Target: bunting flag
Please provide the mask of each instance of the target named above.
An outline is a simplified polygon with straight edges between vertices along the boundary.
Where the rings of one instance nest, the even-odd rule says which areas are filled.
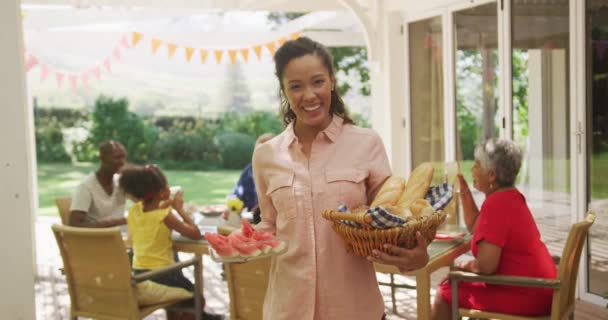
[[[201,50],[200,53],[201,63],[205,64],[204,63],[206,62],[208,54],[208,51],[206,50]]]
[[[274,54],[276,50],[275,44],[274,42],[270,42],[265,44],[265,47],[269,50],[270,54],[274,56]]]
[[[128,35],[123,35],[113,48],[109,56],[102,60],[100,64],[81,72],[64,72],[57,70],[49,65],[40,61],[36,56],[26,52],[26,58],[25,65],[26,71],[30,71],[35,66],[40,65],[40,81],[44,82],[50,75],[54,75],[57,86],[61,88],[63,84],[66,79],[72,91],[76,91],[79,85],[85,88],[89,86],[92,75],[99,81],[101,77],[102,65],[108,73],[112,73],[112,66],[113,60],[118,61],[122,60],[122,55],[121,48],[131,48],[128,43]],[[136,40],[138,36],[134,33],[133,36],[134,40]],[[140,40],[143,36],[139,36]]]
[[[159,48],[163,43],[163,41],[159,39],[152,39],[151,43],[152,53],[152,54],[156,54],[156,53]]]
[[[34,67],[39,64],[39,60],[34,56],[30,55],[29,54],[25,62],[25,71],[28,72]]]
[[[132,46],[135,47],[143,37],[143,34],[137,32],[133,32],[132,37]]]
[[[189,63],[195,50],[194,48],[190,47],[186,47],[185,49],[185,53],[186,61]]]
[[[74,91],[76,90],[77,84],[77,79],[76,75],[69,75],[68,78],[70,85],[71,90]]]
[[[113,56],[116,60],[120,60],[121,58],[120,49],[117,47],[115,47],[113,51]]]
[[[101,75],[101,70],[99,66],[97,67],[95,67],[92,72],[93,72],[93,73],[97,80],[99,80]]]
[[[253,47],[253,49],[259,61],[261,58],[262,50],[262,46],[260,45]]]
[[[224,52],[223,50],[214,50],[215,57],[218,64],[222,63],[221,62],[222,57]]]
[[[240,49],[240,52],[242,56],[245,63],[249,62],[248,61],[248,59],[249,49]]]
[[[120,44],[125,48],[130,48],[127,37],[126,35],[121,37]]]
[[[61,88],[62,86],[63,81],[64,77],[64,74],[59,72],[56,72],[55,75],[58,88]]]
[[[237,50],[228,50],[228,52],[231,64],[235,64],[237,61]]]
[[[199,51],[201,63],[206,64],[209,52],[213,52],[216,63],[220,65],[223,61],[233,64],[237,63],[240,59],[246,63],[250,61],[248,52],[253,51],[258,60],[261,60],[263,56],[263,48],[267,49],[270,55],[274,55],[278,47],[282,46],[287,41],[296,39],[300,37],[300,32],[295,32],[272,41],[262,44],[257,44],[250,47],[232,48],[221,49],[215,48],[196,48],[189,46],[181,46],[175,43],[161,39],[152,37],[150,38],[139,32],[133,32],[131,36],[132,40],[132,47],[136,46],[144,39],[149,39],[152,53],[154,56],[160,48],[166,46],[168,51],[168,57],[170,60],[178,49],[183,48],[185,53],[184,56],[186,62],[190,62],[195,51]],[[229,59],[224,59],[225,55]]]
[[[40,81],[43,82],[48,76],[50,72],[51,71],[49,66],[45,64],[44,64],[42,65],[41,66]]]
[[[111,72],[111,60],[108,58],[106,58],[103,63],[105,67],[108,72]]]
[[[169,43],[167,44],[168,48],[168,57],[171,59],[175,53],[176,49],[177,49],[177,45],[173,43]]]

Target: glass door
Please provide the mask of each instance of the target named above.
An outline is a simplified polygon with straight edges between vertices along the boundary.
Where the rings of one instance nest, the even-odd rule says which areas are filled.
[[[455,77],[454,87],[456,108],[456,159],[460,165],[460,169],[467,181],[471,181],[471,169],[474,158],[474,148],[481,141],[499,136],[502,116],[498,109],[498,77],[500,69],[498,63],[498,22],[496,1],[481,5],[453,12]]]
[[[571,224],[572,213],[570,173],[570,136],[569,73],[569,0],[555,0],[550,3],[518,1],[511,2],[511,42],[513,118],[513,139],[524,149],[524,158],[517,186],[526,197],[544,241],[552,255],[560,256]]]
[[[590,294],[603,295],[608,294],[608,224],[606,220],[608,216],[608,0],[586,0],[586,67],[587,101],[586,106],[587,122],[587,198],[588,208],[596,211],[597,219],[591,231],[588,241],[587,290]]]
[[[411,136],[411,157],[412,169],[424,162],[444,163],[444,88],[442,44],[443,34],[441,17],[437,16],[414,22],[408,24],[409,67]]]

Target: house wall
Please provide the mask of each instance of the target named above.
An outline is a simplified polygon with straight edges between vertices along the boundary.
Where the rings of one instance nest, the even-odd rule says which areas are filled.
[[[2,290],[0,290],[0,314],[3,319],[35,319],[33,227],[33,214],[36,200],[33,196],[34,162],[35,156],[33,150],[33,119],[31,110],[26,103],[26,92],[20,6],[20,0],[0,0],[0,39],[2,47],[0,51],[0,103],[3,113],[0,120],[0,201],[2,205],[1,213],[3,229],[0,233],[0,254],[2,281]]]

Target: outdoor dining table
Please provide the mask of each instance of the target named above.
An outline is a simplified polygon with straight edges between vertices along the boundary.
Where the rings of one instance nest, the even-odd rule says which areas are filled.
[[[379,272],[415,276],[416,281],[417,315],[417,319],[430,319],[431,316],[430,283],[431,274],[440,268],[451,265],[457,257],[469,251],[471,238],[469,234],[463,238],[450,240],[435,240],[430,243],[427,248],[429,256],[429,262],[423,267],[414,271],[401,273],[396,266],[375,263],[375,269]]]

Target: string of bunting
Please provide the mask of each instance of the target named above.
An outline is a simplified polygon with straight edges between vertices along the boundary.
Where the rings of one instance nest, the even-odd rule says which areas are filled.
[[[152,37],[148,37],[139,32],[132,32],[131,45],[135,47],[142,42],[143,39],[149,39],[150,43],[151,52],[154,56],[162,46],[167,48],[167,58],[172,59],[178,50],[183,51],[186,62],[190,62],[194,56],[198,56],[202,64],[208,63],[210,54],[212,54],[217,64],[220,64],[227,59],[232,64],[236,63],[239,55],[246,64],[250,57],[250,52],[253,52],[259,61],[262,57],[264,48],[273,56],[276,49],[289,39],[296,39],[300,36],[300,32],[295,32],[287,36],[263,44],[259,44],[248,47],[225,49],[196,48],[191,46],[184,46],[168,41]]]
[[[60,70],[49,65],[33,54],[26,53],[25,64],[25,70],[28,74],[33,68],[38,67],[40,70],[40,81],[43,82],[50,77],[54,77],[58,88],[62,88],[64,81],[67,80],[72,91],[75,91],[79,85],[83,87],[88,87],[90,79],[95,79],[99,81],[104,70],[107,74],[112,73],[112,65],[114,61],[120,61],[122,55],[121,50],[124,48],[131,48],[127,35],[123,35],[120,40],[119,44],[115,45],[111,54],[106,57],[98,64],[81,72],[69,72]]]

